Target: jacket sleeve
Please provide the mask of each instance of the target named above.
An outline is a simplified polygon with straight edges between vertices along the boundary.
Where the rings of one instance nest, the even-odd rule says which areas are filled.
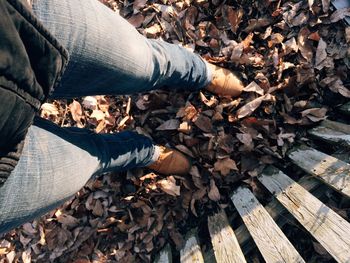
[[[24,140],[26,133],[41,105],[47,98],[58,83],[68,62],[68,53],[35,17],[29,9],[26,0],[23,3],[19,0],[0,0],[0,115],[0,177],[7,177],[1,171],[10,170],[9,166],[5,166],[13,156],[19,156],[20,149],[19,144]],[[12,162],[11,166],[15,167]]]

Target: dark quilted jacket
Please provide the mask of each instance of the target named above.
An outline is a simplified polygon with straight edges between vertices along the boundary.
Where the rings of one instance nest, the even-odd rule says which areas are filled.
[[[61,76],[68,61],[68,53],[58,42],[43,26],[33,15],[25,0],[0,0],[0,187],[2,186],[14,168],[18,161],[22,150],[24,140],[26,133],[41,105],[56,86]]]

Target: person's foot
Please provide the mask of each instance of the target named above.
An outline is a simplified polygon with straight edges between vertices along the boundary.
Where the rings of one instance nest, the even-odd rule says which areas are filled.
[[[242,82],[241,81],[235,74],[228,70],[218,66],[208,63],[210,69],[212,74],[212,82],[205,88],[209,91],[215,94],[225,96],[230,96],[235,97],[239,96],[242,92],[244,87]]]
[[[183,154],[176,150],[168,148],[164,146],[158,146],[160,149],[160,154],[158,160],[152,164],[147,167],[151,169],[162,174],[168,175],[175,174],[179,175],[183,175],[187,174],[190,170],[192,165],[190,159],[188,158]]]

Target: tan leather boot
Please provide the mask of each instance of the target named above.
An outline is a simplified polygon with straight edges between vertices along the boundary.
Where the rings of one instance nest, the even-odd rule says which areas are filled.
[[[192,165],[190,159],[180,152],[179,151],[162,146],[158,146],[160,147],[160,155],[157,161],[147,167],[151,169],[162,174],[168,175],[175,174],[179,175],[183,175],[187,174],[190,170]]]
[[[212,82],[205,88],[209,91],[215,94],[225,96],[230,96],[235,97],[239,96],[242,92],[244,87],[242,82],[241,81],[235,74],[228,70],[218,66],[208,63],[210,69],[212,74]]]

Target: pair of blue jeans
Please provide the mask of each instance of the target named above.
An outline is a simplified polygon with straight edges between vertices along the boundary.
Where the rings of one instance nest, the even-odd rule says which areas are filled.
[[[209,84],[211,77],[206,63],[198,56],[179,46],[170,44],[160,40],[147,39],[140,34],[128,22],[96,0],[33,0],[33,12],[68,51],[70,55],[70,62],[58,88],[52,93],[52,98],[68,98],[102,94],[113,95],[137,93],[158,89],[184,89],[194,91],[202,88]],[[48,212],[61,204],[81,189],[92,176],[110,171],[119,171],[149,165],[157,159],[159,154],[158,149],[151,139],[133,132],[123,132],[115,134],[96,134],[85,129],[59,127],[48,121],[38,118],[30,128],[26,138],[23,153],[18,164],[0,191],[0,233],[4,233],[24,223],[32,220]]]

